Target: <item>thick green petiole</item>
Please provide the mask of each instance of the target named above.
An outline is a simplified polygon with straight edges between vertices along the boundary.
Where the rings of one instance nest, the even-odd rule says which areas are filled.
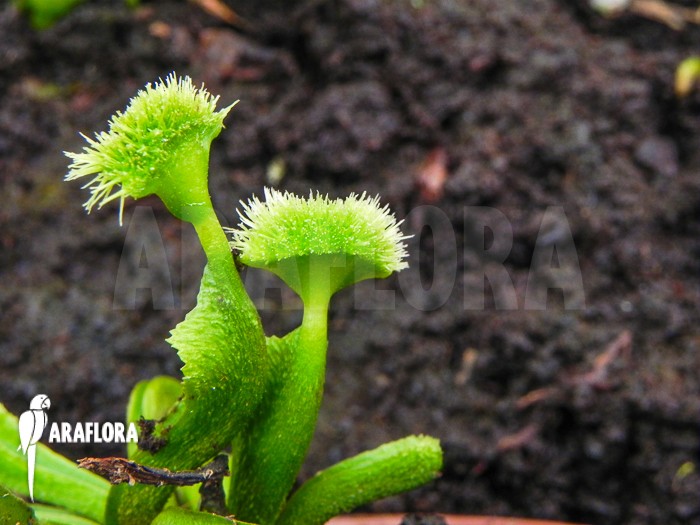
[[[170,340],[184,362],[184,398],[159,426],[157,431],[168,443],[155,453],[138,450],[133,454],[133,460],[149,465],[177,470],[186,470],[198,467],[225,448],[248,423],[262,397],[267,365],[264,337],[257,312],[245,291],[236,269],[226,241],[212,210],[205,220],[195,225],[209,260],[203,279],[197,306],[174,331]],[[131,525],[151,523],[172,492],[172,488],[118,485],[111,490],[107,512],[108,524]]]
[[[303,485],[292,497],[277,521],[275,525],[321,525],[332,517],[373,501],[413,489],[426,483],[437,477],[442,466],[442,453],[438,439],[424,436],[412,436],[386,444],[343,461],[317,474]]]
[[[323,392],[326,365],[328,292],[323,290],[305,306],[302,326],[281,340],[272,339],[268,346],[272,362],[270,396],[263,403],[259,416],[246,434],[234,442],[231,486],[228,506],[231,512],[242,519],[265,525],[274,523],[293,485],[308,450],[315,428]]]

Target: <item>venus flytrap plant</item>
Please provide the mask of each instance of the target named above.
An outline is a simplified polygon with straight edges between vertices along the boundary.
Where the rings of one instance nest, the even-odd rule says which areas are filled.
[[[133,459],[154,466],[175,469],[189,469],[199,466],[223,449],[251,416],[261,397],[267,361],[264,338],[258,314],[244,289],[230,252],[228,243],[214,211],[208,191],[208,164],[210,144],[223,128],[223,120],[232,106],[216,111],[217,97],[195,87],[188,77],[178,79],[173,73],[163,82],[148,86],[134,97],[124,113],[118,112],[110,122],[108,131],[97,134],[80,153],[66,153],[72,160],[66,180],[89,180],[84,186],[92,192],[85,205],[88,212],[115,200],[120,200],[120,223],[125,199],[129,197],[136,199],[155,193],[176,217],[193,225],[207,257],[208,264],[203,278],[197,306],[173,332],[169,341],[178,351],[183,363],[183,398],[159,426],[159,433],[167,436],[167,444],[157,451],[133,450]],[[148,487],[116,486],[112,491],[107,507],[108,523],[148,523],[167,500],[170,491]]]
[[[232,231],[232,244],[242,263],[276,272],[302,299],[305,308],[301,326],[282,338],[264,336],[258,315],[243,287],[224,232],[215,216],[208,190],[208,163],[210,143],[220,132],[229,107],[216,111],[216,98],[174,74],[138,93],[124,113],[116,113],[107,132],[97,134],[80,153],[67,153],[72,160],[66,180],[85,180],[91,195],[84,207],[88,210],[119,200],[121,219],[125,199],[156,194],[176,217],[193,225],[208,259],[195,307],[173,331],[169,340],[184,363],[182,383],[162,376],[137,384],[131,393],[126,420],[144,420],[138,447],[128,447],[129,459],[111,458],[112,463],[92,458],[81,465],[120,465],[135,472],[147,465],[149,477],[157,471],[158,480],[184,479],[214,488],[200,498],[191,486],[178,490],[174,499],[172,486],[120,485],[108,489],[104,480],[75,469],[66,459],[55,455],[41,469],[36,494],[56,507],[33,506],[36,516],[61,524],[89,520],[110,525],[200,525],[231,522],[222,517],[198,511],[197,506],[222,512],[224,502],[238,523],[265,525],[320,525],[332,516],[376,499],[413,488],[437,476],[443,459],[438,441],[430,437],[413,436],[378,447],[326,469],[289,496],[313,435],[323,392],[326,359],[328,305],[335,292],[364,279],[385,277],[406,266],[404,240],[395,217],[373,197],[352,195],[344,200],[311,194],[307,199],[267,189],[264,202],[254,198],[242,207],[240,228]],[[21,494],[27,471],[14,443],[0,435],[0,471],[0,483]],[[219,485],[227,458],[217,458],[215,467],[200,468],[231,447],[227,502]],[[0,407],[0,427],[16,425],[16,419]],[[21,516],[30,508],[11,500],[12,512]],[[51,479],[67,487],[50,492]]]

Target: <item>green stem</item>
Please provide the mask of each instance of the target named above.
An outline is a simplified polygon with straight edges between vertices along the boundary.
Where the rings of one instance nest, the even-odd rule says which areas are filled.
[[[216,277],[227,280],[235,285],[241,292],[245,293],[242,282],[235,266],[228,240],[212,207],[209,205],[207,212],[199,217],[197,221],[193,223],[201,244],[207,257],[209,267]]]
[[[323,374],[325,371],[325,362],[327,349],[328,315],[328,311],[330,295],[325,288],[314,294],[311,294],[305,303],[303,319],[301,325],[297,342],[297,346],[315,366],[321,368],[312,368],[315,372],[321,374],[320,381],[323,386]]]
[[[260,416],[249,431],[234,444],[229,510],[240,519],[266,525],[274,523],[293,485],[308,450],[315,428],[322,397],[326,366],[328,293],[325,287],[306,302],[302,326],[281,340],[273,339],[268,340],[268,350],[274,363],[270,376],[269,397],[263,402]]]

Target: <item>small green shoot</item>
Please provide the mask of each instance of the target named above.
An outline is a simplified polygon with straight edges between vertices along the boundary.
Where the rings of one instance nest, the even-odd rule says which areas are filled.
[[[700,79],[700,57],[689,57],[680,63],[676,70],[674,86],[675,93],[678,98],[683,98],[689,95]]]
[[[68,14],[79,5],[85,2],[85,0],[14,0],[15,5],[28,16],[31,24],[34,29],[39,30],[47,29],[53,25]],[[131,8],[135,8],[140,4],[139,0],[125,0],[126,5]]]
[[[78,5],[84,2],[84,0],[15,0],[15,5],[22,11],[27,13],[33,28],[39,30],[48,28],[66,15]]]

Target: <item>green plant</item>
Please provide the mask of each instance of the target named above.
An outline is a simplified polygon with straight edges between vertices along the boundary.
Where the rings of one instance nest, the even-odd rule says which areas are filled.
[[[15,5],[28,16],[32,25],[36,29],[44,29],[52,25],[67,14],[85,0],[14,0]]]
[[[675,73],[674,86],[674,90],[677,97],[682,98],[689,95],[697,83],[700,76],[700,57],[694,56],[684,59],[678,66]]]
[[[26,13],[33,27],[38,30],[45,29],[49,27],[65,16],[86,0],[14,0],[14,4],[23,12]],[[129,7],[135,7],[139,5],[139,0],[124,0]]]
[[[269,270],[280,276],[304,301],[302,326],[281,338],[265,337],[257,312],[244,289],[226,236],[214,212],[208,190],[208,163],[210,144],[223,128],[223,121],[232,106],[216,111],[217,98],[174,74],[156,85],[149,85],[134,98],[125,112],[112,117],[109,131],[97,134],[80,153],[67,153],[72,160],[67,180],[85,180],[91,195],[85,205],[87,211],[119,199],[121,221],[124,199],[156,194],[176,217],[193,225],[207,258],[196,306],[172,332],[169,341],[184,362],[182,383],[164,376],[137,384],[132,393],[127,411],[128,421],[150,420],[149,447],[129,446],[128,455],[132,463],[175,472],[197,469],[230,447],[232,452],[225,513],[251,524],[313,525],[365,503],[419,486],[438,475],[443,458],[437,439],[415,435],[350,458],[316,475],[290,496],[293,483],[305,457],[315,427],[323,389],[327,343],[327,310],[333,293],[360,280],[385,277],[406,266],[403,239],[394,216],[374,198],[352,195],[343,201],[312,194],[306,199],[267,189],[264,203],[254,198],[242,207],[240,228],[231,231],[232,243],[242,263]],[[109,524],[219,523],[228,521],[198,509],[212,507],[191,488],[121,484],[108,488],[104,480],[79,469],[42,446],[35,490],[38,499],[56,507],[34,506],[35,515],[49,523],[71,523],[69,516]],[[15,449],[17,441],[7,437],[0,458],[0,483],[26,497],[24,460]],[[17,420],[6,411],[0,412],[0,424],[11,429]],[[60,484],[50,485],[48,470]],[[51,463],[44,462],[45,453],[51,454]]]

